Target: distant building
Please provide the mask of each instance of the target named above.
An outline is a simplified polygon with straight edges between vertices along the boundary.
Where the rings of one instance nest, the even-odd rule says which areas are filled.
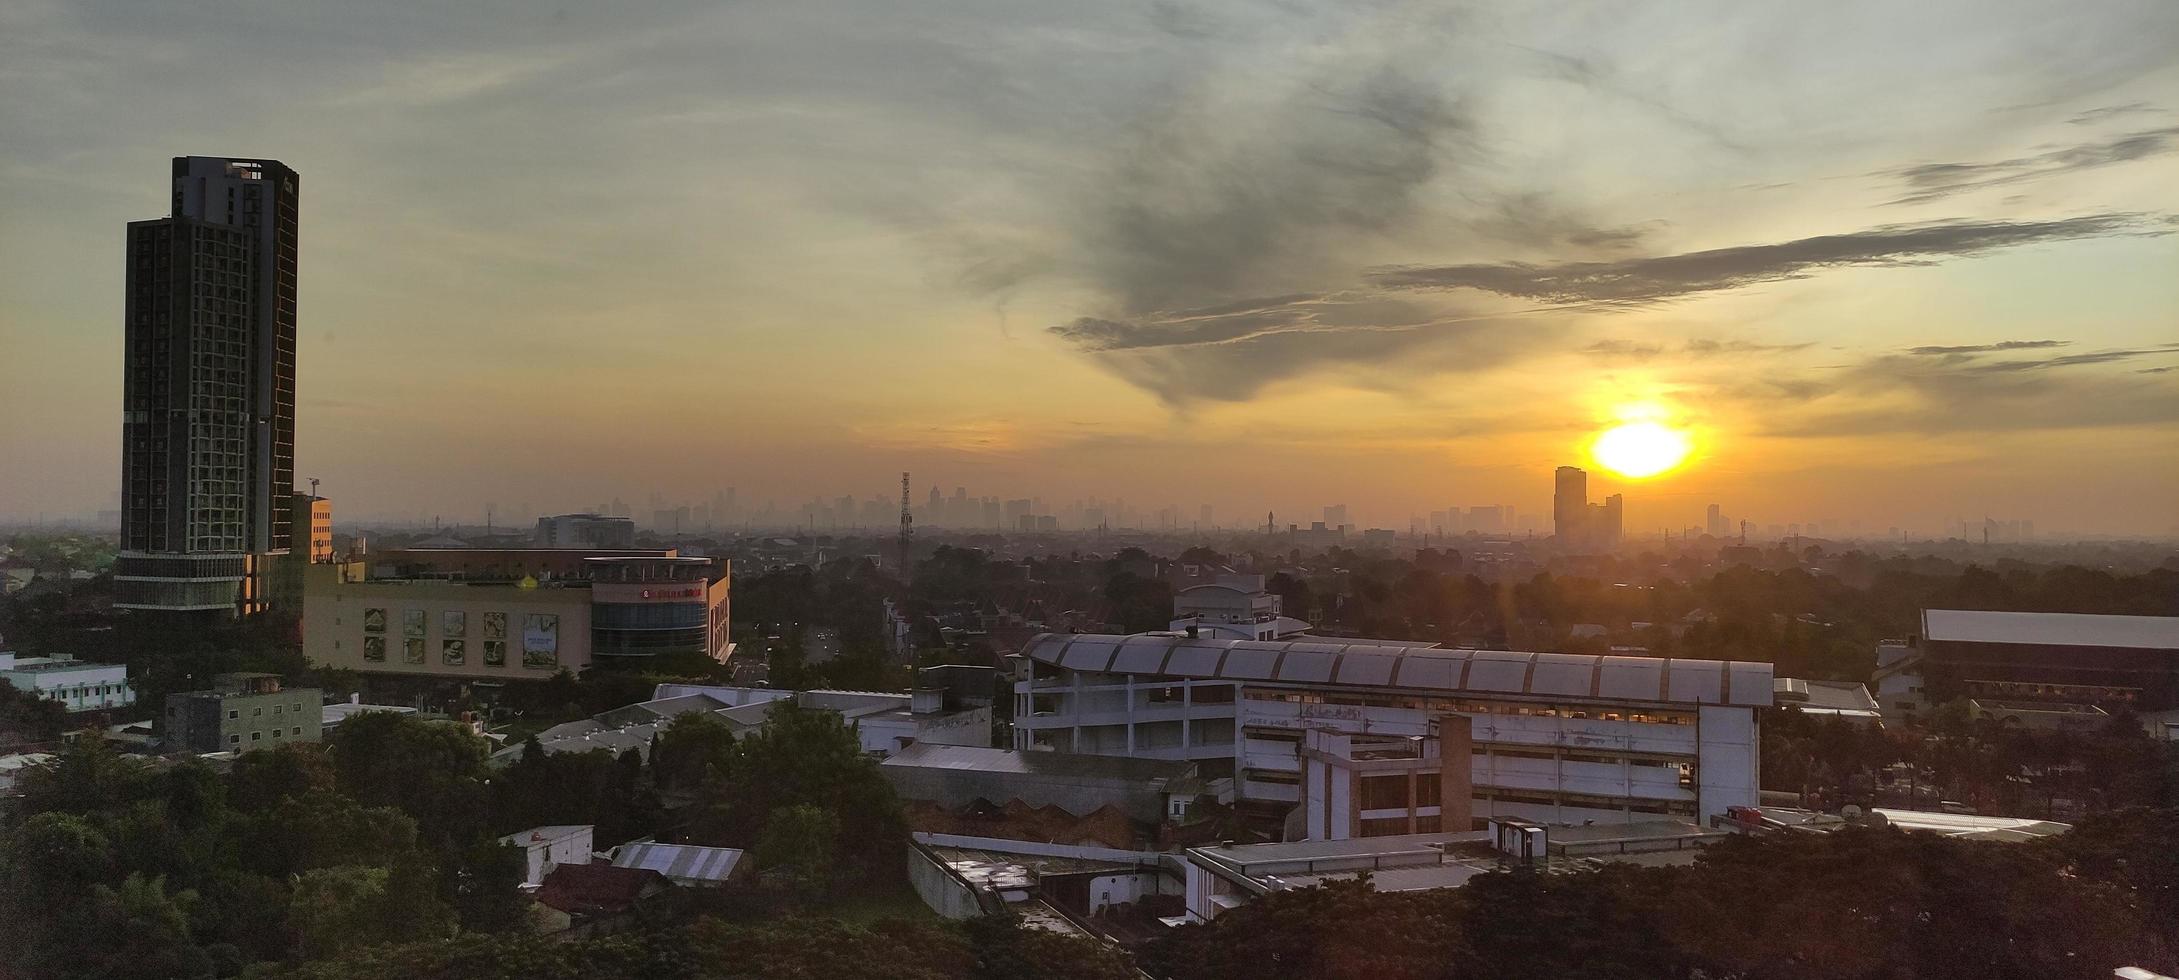
[[[730,653],[730,564],[724,559],[684,557],[673,551],[493,550],[395,551],[366,562],[346,562],[309,568],[303,607],[303,652],[312,663],[376,673],[500,679],[545,678],[562,669],[578,672],[600,659],[695,653],[723,663]]]
[[[1923,612],[1923,632],[1913,645],[1925,694],[1920,700],[1932,704],[1963,697],[1992,702],[2065,702],[2109,708],[2123,705],[2144,713],[2179,707],[2179,617],[2127,616],[2029,612],[1997,612],[1930,609]]]
[[[39,697],[60,702],[69,712],[76,712],[125,708],[136,703],[136,694],[123,665],[79,661],[66,657],[22,657],[9,653],[0,653],[0,680]]]
[[[1810,680],[1780,677],[1774,680],[1774,697],[1778,707],[1792,707],[1803,715],[1837,719],[1859,727],[1881,727],[1882,715],[1877,701],[1863,684],[1853,682]]]
[[[322,728],[321,691],[314,688],[283,689],[277,675],[244,673],[220,675],[213,690],[169,694],[164,705],[164,743],[169,749],[204,754],[225,751],[244,751],[300,742],[319,742]]]
[[[1198,636],[1227,639],[1272,640],[1300,634],[1310,628],[1310,623],[1284,615],[1281,595],[1266,591],[1264,575],[1218,574],[1214,582],[1185,587],[1174,594],[1171,627],[1175,631],[1194,631]]]
[[[1561,466],[1555,470],[1553,503],[1554,533],[1562,548],[1585,543],[1587,538],[1587,473],[1579,467]]]
[[[635,526],[633,520],[623,517],[610,517],[592,513],[582,513],[539,518],[534,536],[536,547],[555,549],[596,549],[633,548],[635,539]]]
[[[499,838],[499,843],[522,848],[525,860],[525,885],[539,886],[555,868],[564,865],[589,865],[593,859],[593,825],[556,825],[540,827]]]
[[[778,704],[792,701],[801,707],[835,712],[856,733],[863,751],[882,757],[916,742],[985,746],[991,742],[992,711],[990,706],[959,708],[948,704],[939,689],[920,690],[914,694],[840,691],[802,691],[668,683],[657,685],[650,700],[606,711],[587,719],[554,726],[534,736],[546,753],[606,750],[616,754],[632,749],[647,756],[652,738],[683,713],[705,712],[725,723],[737,736],[763,727]],[[516,760],[526,747],[515,743],[493,754],[495,762],[506,763]]]
[[[271,602],[283,608],[299,609],[302,602],[306,566],[317,564],[330,564],[334,559],[331,506],[329,499],[304,493],[292,494],[290,509],[290,551],[275,561],[270,591]]]
[[[171,216],[129,223],[126,254],[121,547],[114,567],[115,605],[121,609],[252,614],[265,608],[272,562],[288,551],[295,434],[299,174],[277,161],[179,156],[171,161]]]

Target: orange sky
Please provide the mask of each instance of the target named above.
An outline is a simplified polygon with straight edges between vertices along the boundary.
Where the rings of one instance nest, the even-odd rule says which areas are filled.
[[[0,18],[0,517],[86,513],[116,502],[122,225],[163,213],[166,157],[185,153],[277,156],[304,174],[299,475],[318,476],[345,515],[557,510],[738,487],[743,499],[886,494],[900,470],[972,493],[1215,507],[1236,525],[1346,501],[1365,523],[1393,526],[1452,503],[1548,507],[1549,477],[1630,402],[1661,404],[1698,435],[1697,457],[1671,475],[1625,487],[1633,527],[1681,527],[1714,501],[1761,524],[1833,518],[1934,529],[1955,518],[2026,517],[2051,530],[2172,533],[2179,519],[2179,7],[2115,2],[1996,12],[1988,4],[1709,5],[1490,12],[1437,4],[1138,6],[970,2],[818,9],[782,2],[547,13],[524,6],[400,14],[363,2],[156,11],[118,2],[30,0]]]

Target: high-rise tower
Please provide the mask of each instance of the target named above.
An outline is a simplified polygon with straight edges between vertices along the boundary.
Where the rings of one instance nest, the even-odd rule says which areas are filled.
[[[115,567],[116,606],[131,609],[255,613],[264,607],[270,560],[289,551],[293,481],[298,259],[297,222],[299,175],[278,161],[211,157],[179,157],[172,160],[171,215],[127,225],[121,551]]]
[[[1589,533],[1586,471],[1574,466],[1560,466],[1555,470],[1554,515],[1554,532],[1561,548],[1578,548],[1587,546]]]

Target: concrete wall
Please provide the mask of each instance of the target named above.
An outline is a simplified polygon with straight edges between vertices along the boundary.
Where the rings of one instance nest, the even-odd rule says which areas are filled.
[[[987,912],[979,902],[976,891],[945,867],[928,850],[911,843],[907,849],[907,870],[911,885],[925,904],[942,917],[952,921],[979,917]]]

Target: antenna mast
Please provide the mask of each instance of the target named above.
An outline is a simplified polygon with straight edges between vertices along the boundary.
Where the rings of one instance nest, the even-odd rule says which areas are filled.
[[[898,547],[900,554],[900,570],[904,582],[911,576],[911,552],[913,533],[913,523],[911,507],[911,489],[910,474],[904,470],[901,477],[901,500]]]

